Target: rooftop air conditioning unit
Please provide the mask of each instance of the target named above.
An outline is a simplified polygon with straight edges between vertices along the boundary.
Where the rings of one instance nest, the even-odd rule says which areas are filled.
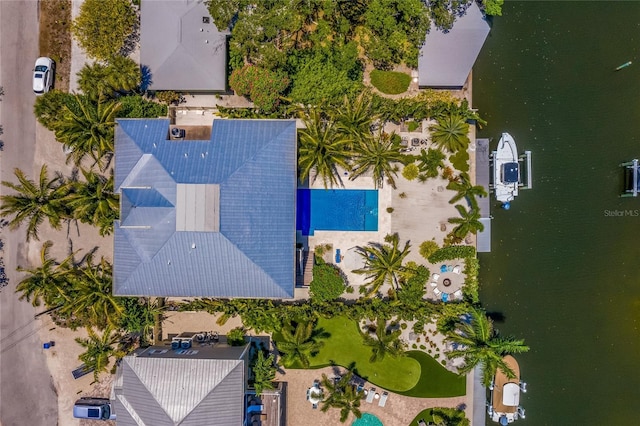
[[[175,139],[180,139],[184,138],[186,133],[185,130],[185,129],[175,127],[171,129],[171,136]]]

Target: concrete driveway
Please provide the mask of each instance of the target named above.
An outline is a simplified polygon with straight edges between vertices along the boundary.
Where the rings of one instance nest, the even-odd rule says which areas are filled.
[[[37,333],[40,328],[49,326],[47,322],[34,319],[35,310],[28,302],[20,302],[14,292],[19,277],[15,271],[16,265],[27,265],[27,247],[24,229],[12,232],[2,228],[0,236],[4,242],[4,257],[6,272],[11,283],[0,291],[0,421],[3,426],[40,425],[56,425],[58,418],[57,398],[47,366],[40,339]],[[0,6],[0,85],[4,87],[5,94],[0,105],[0,121],[5,133],[0,137],[4,142],[4,150],[0,155],[0,176],[2,180],[13,180],[13,168],[22,168],[29,176],[33,176],[35,167],[34,160],[36,141],[36,122],[32,111],[35,97],[31,89],[31,72],[34,60],[38,57],[38,2],[31,0],[16,1],[2,0]],[[0,188],[0,193],[4,193],[4,188]]]

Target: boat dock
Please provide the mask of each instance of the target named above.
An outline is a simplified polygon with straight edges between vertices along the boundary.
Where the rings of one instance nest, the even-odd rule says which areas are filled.
[[[524,151],[524,154],[519,156],[519,162],[525,163],[524,166],[526,179],[522,179],[519,183],[520,189],[533,189],[532,180],[532,155],[531,151]]]
[[[489,139],[484,138],[482,139],[476,139],[476,148],[475,152],[476,160],[476,185],[482,185],[489,196],[485,197],[478,197],[477,201],[481,216],[480,221],[484,226],[484,230],[477,233],[477,252],[484,253],[491,252],[491,222],[490,201],[491,197],[490,192],[490,175],[491,167],[489,155]]]
[[[620,164],[621,167],[624,167],[625,171],[624,182],[624,191],[621,197],[637,197],[640,190],[640,165],[638,159],[631,160],[633,161]]]

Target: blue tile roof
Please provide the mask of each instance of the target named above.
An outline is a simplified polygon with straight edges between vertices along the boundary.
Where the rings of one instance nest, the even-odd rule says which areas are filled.
[[[189,297],[258,297],[293,298],[295,278],[296,129],[294,120],[215,120],[210,141],[168,141],[169,121],[164,119],[143,120],[135,119],[119,119],[116,126],[115,185],[121,196],[121,220],[115,223],[114,268],[114,294]],[[176,231],[176,184],[217,184],[220,188],[220,232],[204,232]]]

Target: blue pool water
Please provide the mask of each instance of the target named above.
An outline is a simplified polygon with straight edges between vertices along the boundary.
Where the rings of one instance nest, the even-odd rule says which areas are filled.
[[[363,413],[362,417],[360,419],[356,419],[352,424],[352,426],[383,426],[383,423],[375,416],[371,414],[367,413]]]
[[[337,231],[378,231],[378,190],[346,190],[340,189],[332,190],[310,189],[297,189],[297,230],[301,231],[303,235],[314,235],[314,230]]]

